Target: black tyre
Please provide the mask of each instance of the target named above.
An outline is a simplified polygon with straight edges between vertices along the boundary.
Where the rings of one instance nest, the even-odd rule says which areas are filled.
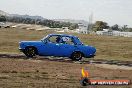
[[[80,82],[82,86],[87,86],[91,84],[90,80],[87,78],[83,78]]]
[[[31,57],[31,58],[36,55],[37,51],[36,48],[32,47],[26,47],[24,51],[24,53],[27,57]]]
[[[82,53],[80,52],[75,52],[71,55],[71,59],[74,60],[78,61],[82,59]]]

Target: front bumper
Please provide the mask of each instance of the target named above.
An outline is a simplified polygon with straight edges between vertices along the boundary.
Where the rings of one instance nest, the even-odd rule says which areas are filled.
[[[86,58],[95,58],[93,57],[97,55],[88,55],[90,56],[86,56]]]
[[[95,58],[93,57],[97,55],[90,55],[89,58]]]
[[[19,48],[20,53],[21,52],[24,52],[24,49]]]

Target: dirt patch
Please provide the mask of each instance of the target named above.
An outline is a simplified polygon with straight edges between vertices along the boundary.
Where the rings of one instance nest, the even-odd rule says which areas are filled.
[[[111,65],[107,64],[94,64],[95,66],[108,69],[114,69],[127,70],[132,70],[132,67],[124,66]]]
[[[81,71],[82,67],[86,70],[88,70],[90,74],[90,79],[128,79],[132,80],[132,74],[131,76],[132,70],[113,69],[109,69],[98,67],[93,64],[86,64],[72,63],[60,62],[44,60],[34,60],[16,59],[4,58],[0,58],[0,87],[9,88],[28,88],[26,87],[33,88],[84,88],[80,85],[79,81],[81,77]],[[129,86],[96,86],[92,88],[131,88],[132,86],[132,85],[127,85]]]

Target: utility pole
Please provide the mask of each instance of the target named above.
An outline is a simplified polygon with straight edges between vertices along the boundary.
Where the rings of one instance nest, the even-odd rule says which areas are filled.
[[[87,30],[87,34],[91,32],[92,30],[92,25],[93,17],[93,13],[91,13],[91,15],[89,17],[88,25]]]

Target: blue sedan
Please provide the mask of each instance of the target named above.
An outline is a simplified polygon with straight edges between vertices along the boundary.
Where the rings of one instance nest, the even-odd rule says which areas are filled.
[[[82,57],[91,57],[95,56],[96,50],[93,46],[84,45],[79,39],[78,37],[72,35],[60,34],[50,34],[48,35],[39,41],[23,41],[19,42],[20,46],[19,44],[19,50],[23,52],[27,57],[32,57],[36,55],[43,56],[51,56],[64,57],[68,57],[72,59],[72,60],[76,60],[78,61],[82,59]]]

